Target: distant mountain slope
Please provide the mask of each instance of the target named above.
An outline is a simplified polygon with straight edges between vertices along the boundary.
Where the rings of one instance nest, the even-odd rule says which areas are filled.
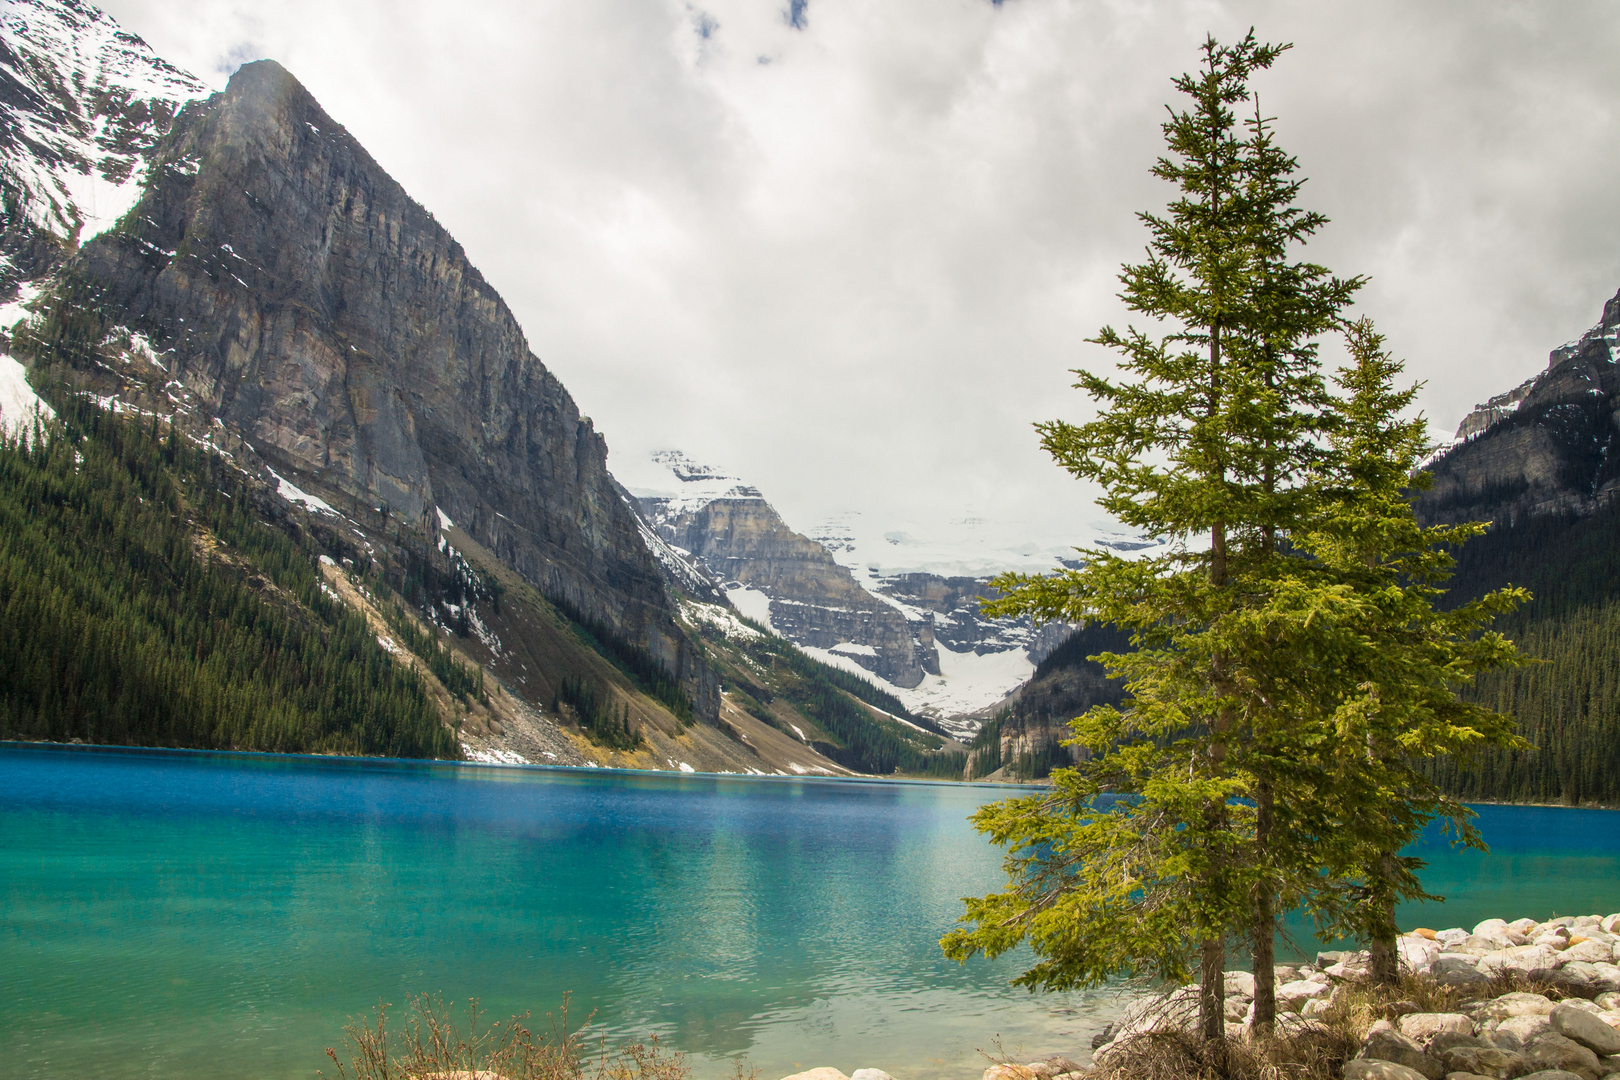
[[[744,612],[829,663],[876,677],[915,714],[925,715],[959,736],[971,735],[980,722],[970,715],[994,703],[1028,677],[1036,665],[1068,632],[1067,626],[1035,627],[1028,619],[988,620],[980,615],[979,599],[996,594],[987,576],[947,575],[925,571],[888,573],[860,558],[854,539],[827,525],[815,540],[791,529],[758,489],[719,469],[697,464],[679,452],[663,451],[637,470],[630,488],[672,574],[690,590],[686,575],[695,572]]]
[[[639,491],[638,505],[657,533],[699,564],[745,608],[750,602],[744,593],[758,593],[764,608],[753,613],[797,644],[838,652],[898,688],[917,687],[925,673],[940,673],[928,623],[910,624],[900,609],[869,594],[821,545],[789,528],[758,490],[712,468],[701,466],[675,451],[654,456],[667,469],[673,491]]]
[[[1455,443],[1431,464],[1435,484],[1420,502],[1420,509],[1429,519],[1449,521],[1476,520],[1502,521],[1526,514],[1569,513],[1586,514],[1610,499],[1620,483],[1620,454],[1614,453],[1620,425],[1620,294],[1606,303],[1597,324],[1577,340],[1552,351],[1546,369],[1519,386],[1477,407],[1460,425]]]

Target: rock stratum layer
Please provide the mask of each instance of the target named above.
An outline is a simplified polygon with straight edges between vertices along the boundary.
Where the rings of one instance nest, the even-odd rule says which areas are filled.
[[[239,69],[224,92],[186,106],[151,151],[146,190],[118,227],[85,244],[60,273],[73,298],[148,339],[161,364],[214,417],[242,434],[264,458],[328,493],[377,507],[414,525],[430,525],[437,509],[554,599],[644,648],[682,676],[694,675],[662,577],[606,468],[606,445],[560,383],[533,354],[511,312],[457,244],[283,68],[264,60]]]

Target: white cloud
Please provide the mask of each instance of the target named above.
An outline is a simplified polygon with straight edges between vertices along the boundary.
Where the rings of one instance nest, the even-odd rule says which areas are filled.
[[[1110,362],[1082,340],[1105,321],[1120,321],[1113,273],[1144,241],[1133,212],[1162,205],[1167,192],[1148,175],[1171,76],[1190,67],[1206,30],[1228,39],[1249,28],[1297,47],[1257,84],[1309,177],[1305,201],[1335,218],[1311,253],[1341,273],[1372,274],[1362,303],[1428,386],[1423,403],[1444,432],[1476,401],[1518,382],[1590,323],[1620,283],[1618,8],[1606,3],[1245,3],[1046,0],[809,0],[802,30],[788,24],[786,0],[610,0],[464,4],[113,0],[108,10],[169,58],[216,82],[249,54],[279,59],[453,232],[514,309],[536,350],[608,436],[616,465],[653,447],[681,446],[754,482],[801,528],[846,505],[916,533],[971,515],[1043,535],[1066,534],[1099,517],[1082,491],[1040,454],[1029,423],[1085,411],[1066,369]]]

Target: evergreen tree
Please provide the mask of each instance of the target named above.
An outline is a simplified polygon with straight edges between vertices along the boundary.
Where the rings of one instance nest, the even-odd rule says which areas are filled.
[[[1511,662],[1511,645],[1479,629],[1515,599],[1506,595],[1444,615],[1433,610],[1447,562],[1431,545],[1464,541],[1471,530],[1419,530],[1407,491],[1422,448],[1422,425],[1398,419],[1412,395],[1389,389],[1395,371],[1369,326],[1350,328],[1357,357],[1336,397],[1322,375],[1316,343],[1334,329],[1360,283],[1290,256],[1326,219],[1293,205],[1302,183],[1259,109],[1240,127],[1231,106],[1249,99],[1248,78],[1287,48],[1256,44],[1253,34],[1232,48],[1207,41],[1202,70],[1176,82],[1194,104],[1163,125],[1172,154],[1154,169],[1183,191],[1166,216],[1140,215],[1152,234],[1148,263],[1123,268],[1124,298],[1135,311],[1180,325],[1161,338],[1104,329],[1095,340],[1121,351],[1126,381],[1080,372],[1079,386],[1102,404],[1094,422],[1039,424],[1045,446],[1068,471],[1102,485],[1100,504],[1122,522],[1168,542],[1166,555],[1135,561],[1086,550],[1084,567],[1043,577],[1006,575],[990,614],[1108,623],[1130,633],[1133,651],[1098,655],[1131,694],[1122,707],[1097,706],[1071,724],[1087,756],[1078,768],[1053,772],[1053,792],[984,808],[974,823],[1009,852],[1007,890],[968,902],[965,928],[941,942],[949,955],[996,954],[1027,940],[1042,959],[1018,981],[1033,988],[1094,984],[1122,972],[1186,981],[1199,969],[1199,1028],[1220,1063],[1226,939],[1242,935],[1254,945],[1257,1033],[1268,1036],[1274,1016],[1274,943],[1277,913],[1305,902],[1326,925],[1387,935],[1368,913],[1418,889],[1411,868],[1393,855],[1433,813],[1460,814],[1412,769],[1413,758],[1505,739],[1502,719],[1456,702],[1452,683],[1479,668]]]

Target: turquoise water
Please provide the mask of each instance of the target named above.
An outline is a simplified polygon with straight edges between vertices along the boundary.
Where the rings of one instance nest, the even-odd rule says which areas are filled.
[[[881,1067],[902,1078],[978,1076],[993,1037],[1024,1054],[1062,1052],[1078,1058],[1120,1004],[1113,992],[1034,996],[1007,987],[1019,958],[957,966],[939,957],[936,941],[959,914],[959,897],[997,887],[1000,858],[965,824],[968,813],[1007,790],[957,785],[762,779],[208,754],[154,754],[0,746],[0,1074],[22,1078],[312,1078],[348,1017],[419,991],[480,998],[490,1015],[552,1011],[570,991],[574,1020],[594,1011],[594,1027],[610,1037],[657,1035],[692,1056],[698,1077],[729,1075],[729,1058],[744,1054],[766,1080],[809,1066]],[[1574,810],[1481,807],[1482,825],[1496,850],[1489,857],[1430,847],[1429,887],[1453,897],[1441,910],[1408,912],[1402,922],[1469,926],[1483,917],[1620,910],[1620,815]]]

